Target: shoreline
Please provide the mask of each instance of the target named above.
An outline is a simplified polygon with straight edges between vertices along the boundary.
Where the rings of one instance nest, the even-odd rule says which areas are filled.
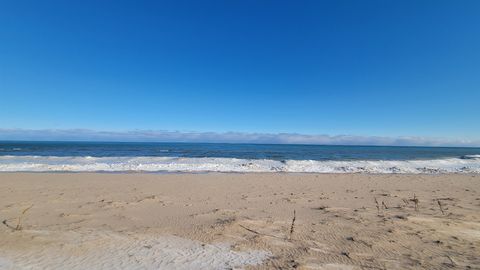
[[[259,173],[92,173],[27,173],[1,172],[0,177],[0,219],[10,226],[0,223],[0,266],[9,264],[19,268],[36,266],[55,268],[55,263],[64,262],[70,269],[82,269],[82,260],[88,260],[89,269],[114,269],[122,266],[105,264],[114,260],[128,267],[159,268],[189,268],[208,269],[208,262],[220,269],[225,266],[233,268],[258,269],[298,268],[303,269],[359,269],[363,268],[410,269],[464,269],[468,266],[474,268],[480,265],[477,255],[480,249],[480,174],[377,174]],[[21,231],[12,229],[21,215]]]
[[[29,174],[33,175],[38,174],[40,175],[47,174],[57,175],[55,174],[66,175],[88,174],[95,175],[218,175],[284,175],[312,175],[335,176],[341,175],[384,176],[440,176],[444,175],[446,176],[450,175],[454,176],[458,175],[469,176],[480,176],[480,173],[474,172],[451,172],[429,173],[377,173],[355,172],[340,172],[336,173],[328,172],[323,173],[321,172],[290,172],[286,171],[268,172],[242,172],[234,171],[230,172],[224,171],[200,171],[196,172],[192,171],[160,171],[156,172],[150,171],[0,171],[0,178],[2,174],[8,175],[9,174]]]

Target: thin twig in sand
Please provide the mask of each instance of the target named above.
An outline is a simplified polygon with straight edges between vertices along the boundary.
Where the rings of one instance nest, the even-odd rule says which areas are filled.
[[[13,230],[16,229],[8,224],[6,219],[1,222],[7,227]]]
[[[342,255],[350,259],[351,259],[349,252],[343,251],[342,250],[341,255]]]

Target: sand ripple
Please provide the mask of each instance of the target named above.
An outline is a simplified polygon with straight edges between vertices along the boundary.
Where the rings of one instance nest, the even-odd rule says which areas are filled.
[[[207,244],[174,236],[153,237],[136,233],[131,235],[111,232],[86,231],[72,232],[23,231],[11,234],[23,234],[21,243],[18,243],[18,249],[10,249],[6,251],[0,251],[0,269],[225,269],[240,268],[244,266],[259,264],[270,255],[267,251],[233,251],[228,243]]]

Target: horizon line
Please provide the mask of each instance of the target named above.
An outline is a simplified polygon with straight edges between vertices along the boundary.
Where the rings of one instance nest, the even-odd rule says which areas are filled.
[[[103,143],[126,144],[130,144],[134,143],[145,144],[149,143],[156,144],[219,144],[254,145],[279,145],[302,146],[327,146],[342,147],[340,146],[349,147],[387,147],[410,148],[480,148],[480,146],[445,146],[437,145],[439,146],[423,145],[398,145],[364,144],[322,144],[294,143],[274,143],[238,142],[207,142],[169,141],[113,141],[91,140],[4,140],[0,139],[0,143]]]
[[[470,140],[424,137],[414,136],[399,136],[395,137],[381,136],[339,135],[287,133],[271,133],[235,132],[231,131],[227,132],[207,132],[185,131],[150,130],[108,131],[103,131],[87,129],[42,129],[0,128],[0,141],[35,142],[106,142],[131,143],[135,142],[152,143],[215,143],[248,144],[293,145],[321,145],[326,146],[330,145],[341,146],[375,146],[428,147],[471,147],[476,148],[480,147],[480,140]]]

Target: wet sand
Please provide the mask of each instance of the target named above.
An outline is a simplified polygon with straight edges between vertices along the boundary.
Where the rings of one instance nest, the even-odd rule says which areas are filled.
[[[0,220],[0,269],[119,269],[229,269],[233,268],[262,269],[480,269],[480,175],[456,174],[432,175],[306,174],[267,173],[261,174],[125,174],[74,173],[0,173]]]

